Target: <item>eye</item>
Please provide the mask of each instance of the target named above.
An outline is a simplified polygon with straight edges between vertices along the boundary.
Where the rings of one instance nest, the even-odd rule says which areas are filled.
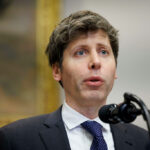
[[[108,55],[108,51],[106,50],[102,50],[101,49],[100,54],[104,55]]]
[[[103,50],[100,52],[104,55],[106,55],[108,52],[105,50]]]
[[[81,56],[85,55],[87,51],[83,49],[82,50],[78,50],[80,51],[75,52],[75,56]]]

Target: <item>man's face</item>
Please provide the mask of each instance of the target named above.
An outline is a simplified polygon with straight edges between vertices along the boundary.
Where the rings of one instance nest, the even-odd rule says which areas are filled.
[[[73,107],[76,106],[80,106],[78,107],[85,106],[96,106],[94,105],[100,106],[104,105],[107,97],[112,88],[114,81],[116,77],[116,65],[113,53],[108,36],[105,32],[101,30],[98,30],[94,32],[89,32],[86,34],[81,35],[75,39],[71,42],[70,43],[64,51],[63,58],[62,66],[61,70],[57,65],[54,65],[53,69],[53,73],[55,80],[59,81],[61,80],[62,81],[66,97],[66,102]]]

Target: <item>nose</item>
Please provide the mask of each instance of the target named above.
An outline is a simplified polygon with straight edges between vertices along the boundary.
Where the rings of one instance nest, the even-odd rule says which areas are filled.
[[[89,68],[89,69],[96,70],[100,69],[101,66],[100,59],[97,53],[94,53],[90,55]]]

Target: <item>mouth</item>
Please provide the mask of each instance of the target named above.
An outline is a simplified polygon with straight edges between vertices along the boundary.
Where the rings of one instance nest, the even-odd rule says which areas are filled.
[[[88,86],[93,86],[97,87],[101,86],[104,82],[104,81],[101,77],[97,76],[95,76],[97,77],[94,76],[90,77],[84,80],[85,84]]]

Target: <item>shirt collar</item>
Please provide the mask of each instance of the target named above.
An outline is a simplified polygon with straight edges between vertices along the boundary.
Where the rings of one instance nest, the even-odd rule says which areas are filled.
[[[101,121],[99,118],[99,117],[94,118],[96,119],[92,119],[92,120],[86,117],[78,112],[72,108],[65,102],[64,103],[62,109],[62,117],[65,124],[68,129],[70,130],[76,127],[80,126],[80,124],[88,120],[93,121],[95,121],[99,123],[103,126],[104,131],[109,131],[110,129],[110,125]]]

